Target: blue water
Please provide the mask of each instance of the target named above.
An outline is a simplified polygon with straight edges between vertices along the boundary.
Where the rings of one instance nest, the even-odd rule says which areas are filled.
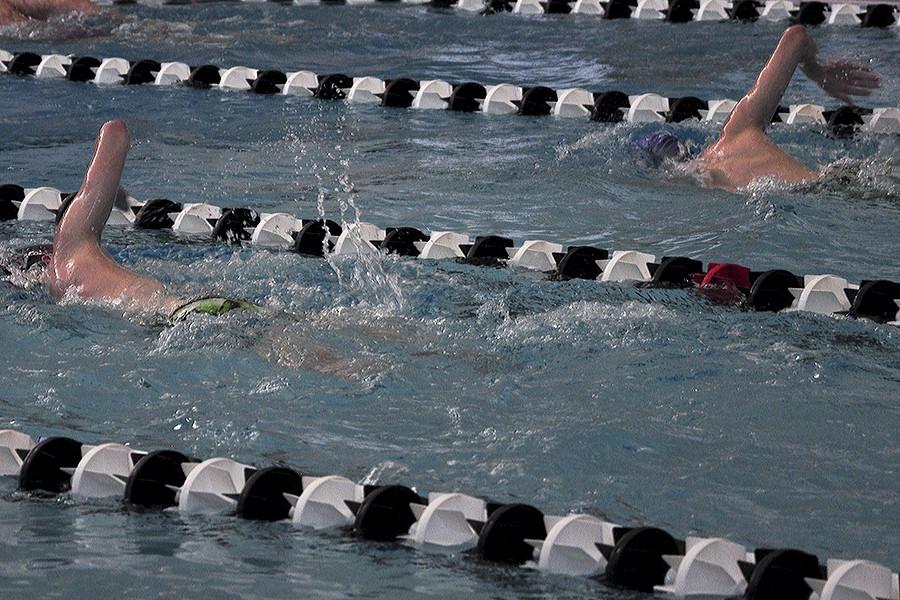
[[[41,287],[0,284],[0,424],[38,435],[69,435],[87,443],[121,441],[146,450],[171,447],[203,457],[227,456],[262,465],[278,460],[317,473],[335,472],[365,482],[399,482],[427,491],[457,491],[537,505],[547,514],[587,512],[625,524],[654,524],[675,533],[724,536],[752,547],[793,546],[828,557],[873,559],[897,569],[899,521],[900,328],[808,314],[756,314],[715,306],[687,292],[642,290],[582,281],[554,282],[526,272],[387,257],[319,260],[257,249],[214,245],[198,238],[109,227],[104,237],[117,260],[158,277],[182,295],[217,292],[278,308],[279,318],[236,314],[163,328],[156,318],[78,302],[55,304]],[[304,99],[155,87],[128,88],[0,76],[0,181],[77,189],[99,124],[112,116],[126,119],[134,139],[123,182],[137,199],[164,197],[377,223],[632,249],[809,273],[900,280],[900,137],[866,135],[839,141],[812,127],[774,127],[771,136],[809,165],[847,160],[855,181],[789,188],[767,184],[739,194],[703,189],[682,173],[653,171],[641,165],[628,143],[651,126],[606,126],[578,120],[399,110]],[[478,16],[413,7],[305,7],[223,4],[163,8],[127,7],[106,15],[0,30],[0,48],[326,72],[610,89],[739,98],[780,36],[781,25],[617,23],[577,17]],[[289,525],[122,511],[116,502],[25,498],[7,481],[0,483],[0,597],[184,598],[360,597],[633,597],[588,579],[552,576],[324,533],[293,530]],[[900,88],[900,31],[830,27],[813,32],[822,53],[870,60],[884,85],[864,106],[897,106]],[[0,251],[51,239],[48,223],[0,223]],[[800,77],[784,99],[837,105]],[[699,145],[714,139],[716,128],[686,124],[672,127]]]

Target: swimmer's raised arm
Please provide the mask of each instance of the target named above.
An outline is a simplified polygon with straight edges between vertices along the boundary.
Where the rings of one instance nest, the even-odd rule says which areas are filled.
[[[119,194],[119,183],[124,167],[130,140],[129,132],[123,121],[111,121],[104,124],[97,137],[93,156],[86,172],[81,188],[58,224],[55,245],[55,252],[64,252],[72,246],[86,242],[99,245],[100,236]]]
[[[127,308],[172,311],[184,301],[168,295],[162,283],[154,278],[134,273],[114,261],[101,245],[101,233],[121,190],[120,181],[129,145],[129,133],[124,121],[114,120],[104,124],[98,135],[94,153],[79,191],[74,197],[58,223],[54,240],[52,255],[45,257],[47,278],[51,293],[59,299],[67,294],[111,302]]]
[[[851,105],[851,95],[868,95],[880,85],[877,76],[864,66],[845,61],[833,61],[819,62],[817,55],[817,46],[802,25],[794,25],[784,32],[776,48],[751,89],[736,106],[724,128],[723,135],[734,134],[748,128],[755,128],[764,131],[768,126],[797,67],[800,66],[806,75],[831,95]]]

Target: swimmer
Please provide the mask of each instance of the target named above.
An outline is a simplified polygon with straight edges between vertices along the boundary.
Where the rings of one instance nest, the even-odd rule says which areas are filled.
[[[123,120],[113,120],[104,124],[99,131],[94,152],[79,192],[65,200],[58,212],[56,231],[52,246],[43,245],[24,248],[14,262],[26,271],[37,260],[45,267],[41,276],[56,299],[71,298],[97,300],[133,312],[158,312],[166,315],[172,324],[195,314],[220,315],[233,311],[265,313],[270,325],[256,330],[252,348],[266,360],[286,367],[308,369],[349,378],[367,377],[376,374],[382,367],[362,351],[351,357],[343,357],[315,339],[315,333],[304,327],[304,322],[263,308],[249,302],[219,297],[187,299],[171,294],[160,281],[152,277],[135,273],[117,263],[101,245],[101,236],[113,206],[124,201],[126,194],[120,183],[129,146],[129,132]],[[334,337],[337,333],[332,329],[327,335]]]
[[[233,310],[261,310],[249,302],[217,297],[211,297],[189,300],[170,295],[160,281],[152,277],[136,274],[117,263],[102,246],[100,240],[103,229],[114,206],[127,206],[127,194],[120,184],[130,139],[126,124],[119,119],[104,124],[99,132],[94,153],[79,191],[64,201],[58,212],[55,236],[50,252],[43,255],[44,273],[51,294],[58,300],[68,296],[97,300],[133,311],[164,312],[174,323],[193,313],[202,313],[220,315]]]
[[[867,96],[880,86],[878,77],[865,66],[842,60],[820,61],[817,56],[817,47],[802,25],[795,25],[786,30],[754,85],[735,107],[727,120],[717,141],[690,162],[702,176],[706,185],[728,190],[745,187],[758,178],[771,177],[789,183],[809,182],[818,178],[818,174],[786,153],[765,134],[792,76],[798,65],[807,76],[829,94],[849,105],[853,104],[851,96]],[[640,139],[638,143],[653,159],[689,160],[691,156],[674,135],[667,133],[657,133]]]
[[[36,20],[44,20],[67,13],[73,12],[90,13],[99,11],[99,7],[90,0],[0,0],[0,27],[31,19]]]

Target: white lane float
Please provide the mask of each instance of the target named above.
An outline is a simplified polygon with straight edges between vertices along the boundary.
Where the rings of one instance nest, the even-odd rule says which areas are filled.
[[[183,514],[231,514],[237,509],[237,500],[248,478],[257,470],[253,467],[227,458],[212,458],[199,463],[183,463],[182,468],[186,476],[184,484],[177,489],[176,496],[179,512]]]
[[[346,254],[358,255],[363,253],[374,254],[379,252],[377,247],[371,242],[384,240],[386,234],[385,230],[380,228],[373,224],[362,222],[356,223],[347,223],[343,224],[341,233],[336,240],[332,253],[337,255]]]
[[[853,305],[847,294],[847,290],[859,290],[859,285],[849,284],[846,279],[828,274],[821,275],[804,275],[804,288],[788,288],[795,299],[790,308],[794,309],[822,314],[829,314],[848,311]]]
[[[824,116],[824,107],[819,105],[809,104],[800,104],[796,105],[790,105],[788,114],[784,121],[788,124],[799,124],[803,123],[818,124],[826,124],[827,122]]]
[[[518,267],[547,272],[556,270],[557,263],[553,253],[563,253],[563,245],[542,240],[526,240],[521,247],[507,249],[510,255],[507,265]]]
[[[708,108],[699,110],[703,121],[708,122],[723,123],[730,115],[737,103],[736,101],[729,99],[722,99],[718,100],[712,100],[708,102]]]
[[[602,270],[600,280],[604,282],[615,282],[636,281],[641,282],[650,281],[652,277],[648,265],[657,261],[655,255],[634,251],[615,251],[609,259],[596,261]]]
[[[226,69],[220,71],[220,80],[217,86],[222,89],[245,91],[251,89],[251,82],[258,77],[259,70],[241,66],[236,66]]]
[[[899,597],[897,575],[891,572],[888,568],[873,562],[862,560],[848,560],[828,559],[827,564],[827,580],[808,578],[804,579],[813,591],[811,598],[815,600],[878,600],[895,599]]]
[[[669,103],[668,98],[652,93],[640,94],[642,95],[629,96],[629,101],[630,105],[624,119],[631,123],[650,122],[665,122],[664,114],[669,110]]]
[[[552,114],[561,117],[586,117],[590,116],[594,103],[594,94],[582,88],[567,88],[559,91],[557,100],[553,107]]]
[[[251,237],[251,244],[265,247],[288,248],[294,243],[293,235],[302,228],[302,221],[287,213],[268,213],[260,216],[260,222],[253,230]]]
[[[147,453],[116,443],[108,443],[95,446],[82,445],[82,458],[75,469],[71,471],[71,493],[77,496],[95,498],[120,496],[124,494],[128,477],[135,465]]]
[[[287,74],[285,83],[282,89],[282,95],[289,95],[312,96],[317,88],[319,82],[317,74],[311,71],[305,70],[293,72]]]
[[[24,460],[28,453],[35,445],[34,440],[27,434],[18,431],[8,430],[0,430],[0,476],[17,476]]]
[[[858,13],[860,7],[858,4],[831,4],[827,22],[830,25],[853,25],[858,26],[863,22]]]
[[[664,554],[663,558],[670,567],[665,584],[654,586],[654,591],[671,594],[678,597],[699,596],[722,596],[743,595],[747,586],[747,582],[739,566],[739,561],[752,562],[752,555],[748,555],[747,549],[743,546],[722,538],[702,538],[688,537],[685,541],[685,552],[684,556]]]
[[[790,19],[793,13],[796,9],[795,5],[791,2],[787,0],[767,0],[761,13],[760,18],[769,21],[780,21]]]
[[[581,14],[603,16],[605,13],[604,7],[599,0],[577,0],[572,9],[572,14]]]
[[[96,84],[106,85],[121,84],[130,67],[130,63],[126,59],[115,57],[104,58],[96,69],[93,81]]]
[[[535,549],[535,568],[552,573],[579,576],[591,576],[601,574],[606,570],[607,561],[599,549],[598,544],[611,545],[615,543],[613,530],[620,526],[583,514],[576,514],[563,517],[551,516],[544,516],[547,537],[542,540],[528,539],[524,540]]]
[[[183,82],[189,79],[190,75],[190,68],[187,64],[179,62],[163,62],[153,84],[160,86],[172,85]]]
[[[542,14],[545,12],[544,8],[538,0],[517,0],[512,10],[513,13],[522,14]]]
[[[361,503],[365,494],[364,487],[340,476],[332,475],[321,477],[303,477],[303,490],[300,496],[285,494],[285,497],[292,506],[289,515],[294,525],[322,529],[350,525],[355,521],[355,515],[346,503],[350,502]]]
[[[400,537],[418,545],[460,549],[469,549],[477,544],[478,534],[469,521],[478,521],[483,522],[487,520],[486,501],[460,493],[429,493],[427,505],[411,503],[410,507],[417,521],[410,526],[409,534]]]
[[[18,207],[18,219],[25,221],[54,221],[56,217],[55,211],[59,209],[61,205],[62,199],[60,190],[50,187],[40,187],[38,188],[26,189],[24,198]]]
[[[6,64],[12,60],[14,56],[9,52],[0,48],[0,73],[4,73],[8,71]]]
[[[71,58],[57,54],[51,54],[43,56],[35,71],[35,77],[43,79],[63,79],[66,75],[66,67],[71,64]]]
[[[386,85],[383,80],[373,77],[360,77],[354,78],[354,82],[347,95],[347,102],[364,103],[381,103],[381,98],[380,94],[384,94]]]
[[[472,243],[468,235],[452,232],[433,232],[427,242],[414,242],[414,244],[420,251],[419,259],[442,259],[463,258],[466,256],[459,246]]]
[[[412,108],[419,109],[446,109],[448,105],[447,99],[451,96],[453,89],[451,85],[447,82],[442,80],[428,80],[420,82],[420,87],[411,105]]]
[[[695,16],[694,21],[725,21],[730,18],[727,11],[725,3],[720,0],[701,0],[700,7]]]
[[[509,84],[504,83],[487,87],[485,98],[482,103],[482,112],[489,114],[513,114],[518,112],[518,107],[514,102],[522,100],[523,94],[523,88]]]
[[[639,0],[636,7],[633,12],[631,18],[645,20],[661,20],[665,19],[665,14],[663,11],[668,9],[668,3],[664,0]]]
[[[478,12],[484,9],[484,0],[458,0],[455,6],[458,10],[462,10],[472,12]]]
[[[874,109],[871,115],[867,115],[862,117],[864,121],[863,130],[878,133],[887,133],[900,134],[900,108],[888,107]]]
[[[216,221],[222,216],[222,212],[221,208],[213,205],[202,203],[188,203],[183,205],[181,212],[169,214],[174,221],[172,230],[177,232],[193,234],[202,233],[212,233]]]

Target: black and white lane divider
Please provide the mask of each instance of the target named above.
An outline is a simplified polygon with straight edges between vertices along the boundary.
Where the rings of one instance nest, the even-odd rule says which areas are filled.
[[[787,0],[591,0],[485,0],[485,8],[481,9],[485,13],[510,11],[514,13],[529,14],[558,13],[567,14],[591,14],[607,19],[631,19],[658,20],[674,23],[683,23],[693,21],[711,21],[718,22],[732,20],[746,22],[767,21],[771,22],[788,21],[810,25],[849,25],[865,27],[896,27],[900,18],[900,6],[895,3],[870,3],[850,2],[844,3],[800,2],[796,4]]]
[[[665,530],[648,526],[625,527],[587,514],[547,515],[534,506],[521,503],[504,504],[457,492],[433,492],[423,496],[414,488],[399,484],[362,485],[339,475],[311,475],[283,465],[259,467],[220,456],[202,460],[171,449],[143,451],[118,443],[86,444],[67,437],[48,437],[37,441],[23,432],[0,429],[0,475],[15,477],[22,492],[49,494],[69,493],[73,498],[120,498],[127,506],[176,511],[188,518],[195,514],[229,515],[252,520],[283,521],[303,531],[340,528],[362,539],[401,543],[424,549],[449,549],[488,561],[528,567],[563,575],[594,577],[611,586],[680,597],[717,596],[755,600],[900,600],[898,575],[885,566],[866,560],[829,559],[823,564],[818,557],[794,548],[753,549],[720,537],[678,539]]]
[[[113,85],[177,85],[194,88],[249,92],[268,95],[301,96],[410,109],[425,109],[492,114],[569,117],[607,123],[681,122],[688,120],[723,123],[737,103],[732,99],[703,100],[694,96],[669,97],[653,93],[629,95],[617,90],[593,92],[580,88],[553,89],[542,86],[523,87],[507,83],[487,85],[471,82],[453,84],[443,80],[381,79],[367,76],[353,77],[338,73],[320,75],[308,70],[291,71],[265,70],[239,66],[227,68],[150,60],[131,61],[118,57],[102,58],[54,54],[12,53],[0,49],[0,72],[43,79],[60,79],[94,83],[101,87]],[[845,106],[832,110],[809,102],[777,108],[772,123],[821,125],[840,135],[859,130],[874,133],[900,134],[900,107],[865,108]]]
[[[776,0],[240,0],[254,3],[270,1],[280,4],[311,5],[425,4],[436,7],[488,14],[507,12],[519,14],[559,14],[590,15],[606,19],[630,19],[658,20],[674,23],[682,23],[694,21],[719,22],[731,20],[745,22],[769,22],[788,21],[809,25],[835,25],[884,28],[900,26],[900,3],[893,0],[870,2],[863,0],[848,0],[844,2],[831,2]],[[94,0],[101,5],[147,4],[160,5],[158,0]],[[188,4],[189,0],[162,0],[161,4]]]
[[[341,223],[319,217],[302,219],[286,213],[261,213],[245,207],[221,207],[204,203],[179,203],[160,198],[142,202],[129,197],[124,205],[113,209],[109,223],[144,229],[170,229],[179,234],[200,235],[219,240],[284,250],[308,256],[391,253],[423,260],[456,260],[476,265],[499,265],[545,272],[556,278],[578,278],[651,287],[696,289],[709,299],[761,311],[804,311],[822,314],[842,314],[900,326],[900,283],[887,280],[866,280],[856,284],[834,274],[808,274],[800,276],[782,268],[757,271],[735,263],[706,263],[685,256],[657,256],[635,250],[610,250],[589,246],[568,246],[544,240],[525,240],[519,244],[501,235],[483,235],[472,238],[466,233],[443,231],[426,232],[412,227],[381,227],[367,222]],[[51,187],[29,188],[8,184],[0,186],[0,220],[54,220],[68,194]],[[32,256],[22,256],[18,268],[26,269],[40,260],[40,252]]]

